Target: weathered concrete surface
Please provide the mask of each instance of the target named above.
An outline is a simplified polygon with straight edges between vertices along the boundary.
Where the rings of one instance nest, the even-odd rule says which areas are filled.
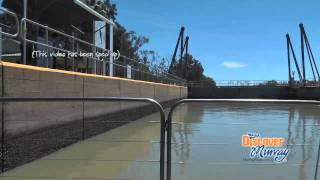
[[[2,160],[0,164],[1,169],[8,170],[47,155],[69,145],[84,139],[88,138],[133,121],[158,110],[150,104],[139,103],[109,102],[19,102],[12,103],[6,102],[4,105],[0,104],[2,109],[0,113],[4,112],[3,126],[0,129],[4,129],[4,142]],[[49,69],[2,62],[0,64],[0,89],[2,97],[127,97],[150,98],[155,99],[165,106],[171,104],[176,100],[187,96],[187,88],[178,86],[132,80],[110,77],[93,75]]]
[[[199,87],[193,87],[189,88],[189,92],[188,97],[191,98],[202,98],[225,99],[231,99],[248,98],[279,99],[297,99],[316,100],[320,100],[320,88],[299,88],[277,87],[236,87],[232,88],[228,87],[215,88]]]
[[[310,87],[306,88],[293,88],[289,89],[289,97],[291,98],[298,99],[315,100],[320,100],[320,88],[314,87]]]
[[[147,82],[118,78],[63,71],[37,67],[2,62],[0,66],[1,70],[1,87],[4,86],[3,96],[6,97],[112,97],[137,97],[150,98],[155,99],[160,102],[164,102],[185,97],[187,96],[187,88],[178,86]],[[132,103],[106,102],[88,102],[84,103],[80,102],[45,102],[41,103],[30,102],[26,103],[6,103],[4,108],[6,125],[5,123],[6,134],[13,135],[30,131],[37,129],[68,122],[82,120],[82,109],[85,109],[84,114],[85,118],[90,118],[97,117],[122,110],[139,107],[146,104]]]

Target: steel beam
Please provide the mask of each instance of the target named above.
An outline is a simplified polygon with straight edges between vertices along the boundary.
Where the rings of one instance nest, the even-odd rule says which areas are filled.
[[[169,73],[172,73],[173,69],[173,67],[176,61],[176,57],[178,50],[182,34],[185,30],[185,28],[183,27],[181,27],[178,38],[175,48],[172,58],[172,59],[169,69]]]
[[[301,55],[302,65],[303,85],[305,85],[306,81],[306,77],[305,62],[305,57],[304,52],[305,54],[304,47],[304,36],[303,34],[304,28],[302,23],[299,24],[300,30],[301,46]]]
[[[290,36],[288,35],[290,34],[286,34],[287,42],[288,40],[290,50],[293,56],[293,57],[295,64],[299,77],[300,81],[303,81],[303,79],[300,69],[295,53],[293,47]],[[289,55],[290,57],[290,54]]]
[[[308,37],[306,33],[305,29],[303,29],[303,33],[306,46],[310,62],[310,63],[313,69],[313,65],[315,70],[315,71],[319,81],[320,81],[320,76],[317,66],[313,53],[311,47]],[[313,72],[314,74],[314,71]]]
[[[188,46],[189,42],[189,37],[187,36],[184,44],[185,56],[184,68],[183,73],[183,77],[186,77],[187,72],[188,68],[188,48],[189,44]]]
[[[288,74],[289,80],[288,78],[289,82],[288,80],[289,84],[290,87],[292,84],[291,68],[291,61],[290,56],[291,58],[290,51],[290,45],[288,37],[289,36],[288,33],[286,37],[287,41],[287,51],[288,65]]]

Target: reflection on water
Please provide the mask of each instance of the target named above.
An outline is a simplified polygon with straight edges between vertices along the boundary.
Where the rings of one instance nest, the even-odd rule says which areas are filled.
[[[314,179],[319,140],[319,129],[320,107],[316,105],[298,104],[269,104],[247,103],[219,103],[217,104],[196,104],[182,105],[175,111],[173,119],[172,158],[172,180],[179,180],[235,180],[274,180],[309,180]],[[83,142],[78,143],[38,160],[4,173],[0,179],[16,180],[33,179],[47,180],[96,179],[117,179],[150,180],[159,179],[159,137],[160,131],[159,114],[155,114],[112,130]],[[286,137],[286,147],[291,150],[286,163],[278,164],[268,161],[244,161],[249,155],[250,148],[241,147],[241,136],[249,132],[256,132],[265,137]]]
[[[173,129],[172,148],[173,164],[172,175],[174,180],[191,179],[200,179],[204,180],[219,179],[240,179],[246,180],[250,179],[254,180],[259,179],[281,179],[296,180],[314,179],[319,140],[319,130],[320,108],[318,105],[296,104],[281,104],[237,103],[221,103],[217,104],[191,104],[181,106],[174,114],[173,120],[175,123]],[[265,137],[285,137],[287,142],[286,146],[290,151],[287,163],[277,164],[270,161],[245,161],[244,159],[249,157],[250,148],[241,147],[241,136],[249,132],[256,132]]]

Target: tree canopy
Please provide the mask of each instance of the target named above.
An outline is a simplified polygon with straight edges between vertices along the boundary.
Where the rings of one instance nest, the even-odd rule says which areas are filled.
[[[216,85],[215,81],[211,78],[204,75],[204,69],[200,61],[194,58],[191,54],[186,54],[182,59],[180,58],[173,66],[173,71],[172,73],[188,81],[195,82],[200,82],[208,86],[216,86]]]

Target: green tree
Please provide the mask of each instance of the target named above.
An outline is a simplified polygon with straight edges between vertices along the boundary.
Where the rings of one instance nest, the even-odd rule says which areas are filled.
[[[216,86],[216,85],[215,81],[211,78],[204,75],[204,69],[200,61],[194,58],[192,55],[188,54],[187,57],[185,56],[181,59],[183,60],[179,59],[173,66],[173,74],[184,79],[189,80],[187,81],[198,82],[210,86]]]
[[[149,39],[143,36],[138,36],[134,31],[130,31],[128,32],[123,26],[118,23],[117,24],[117,28],[115,29],[114,38],[114,48],[115,50],[119,50],[121,53],[122,54],[128,57],[135,59],[140,59],[139,55],[139,51],[141,47],[145,44],[149,42]]]

